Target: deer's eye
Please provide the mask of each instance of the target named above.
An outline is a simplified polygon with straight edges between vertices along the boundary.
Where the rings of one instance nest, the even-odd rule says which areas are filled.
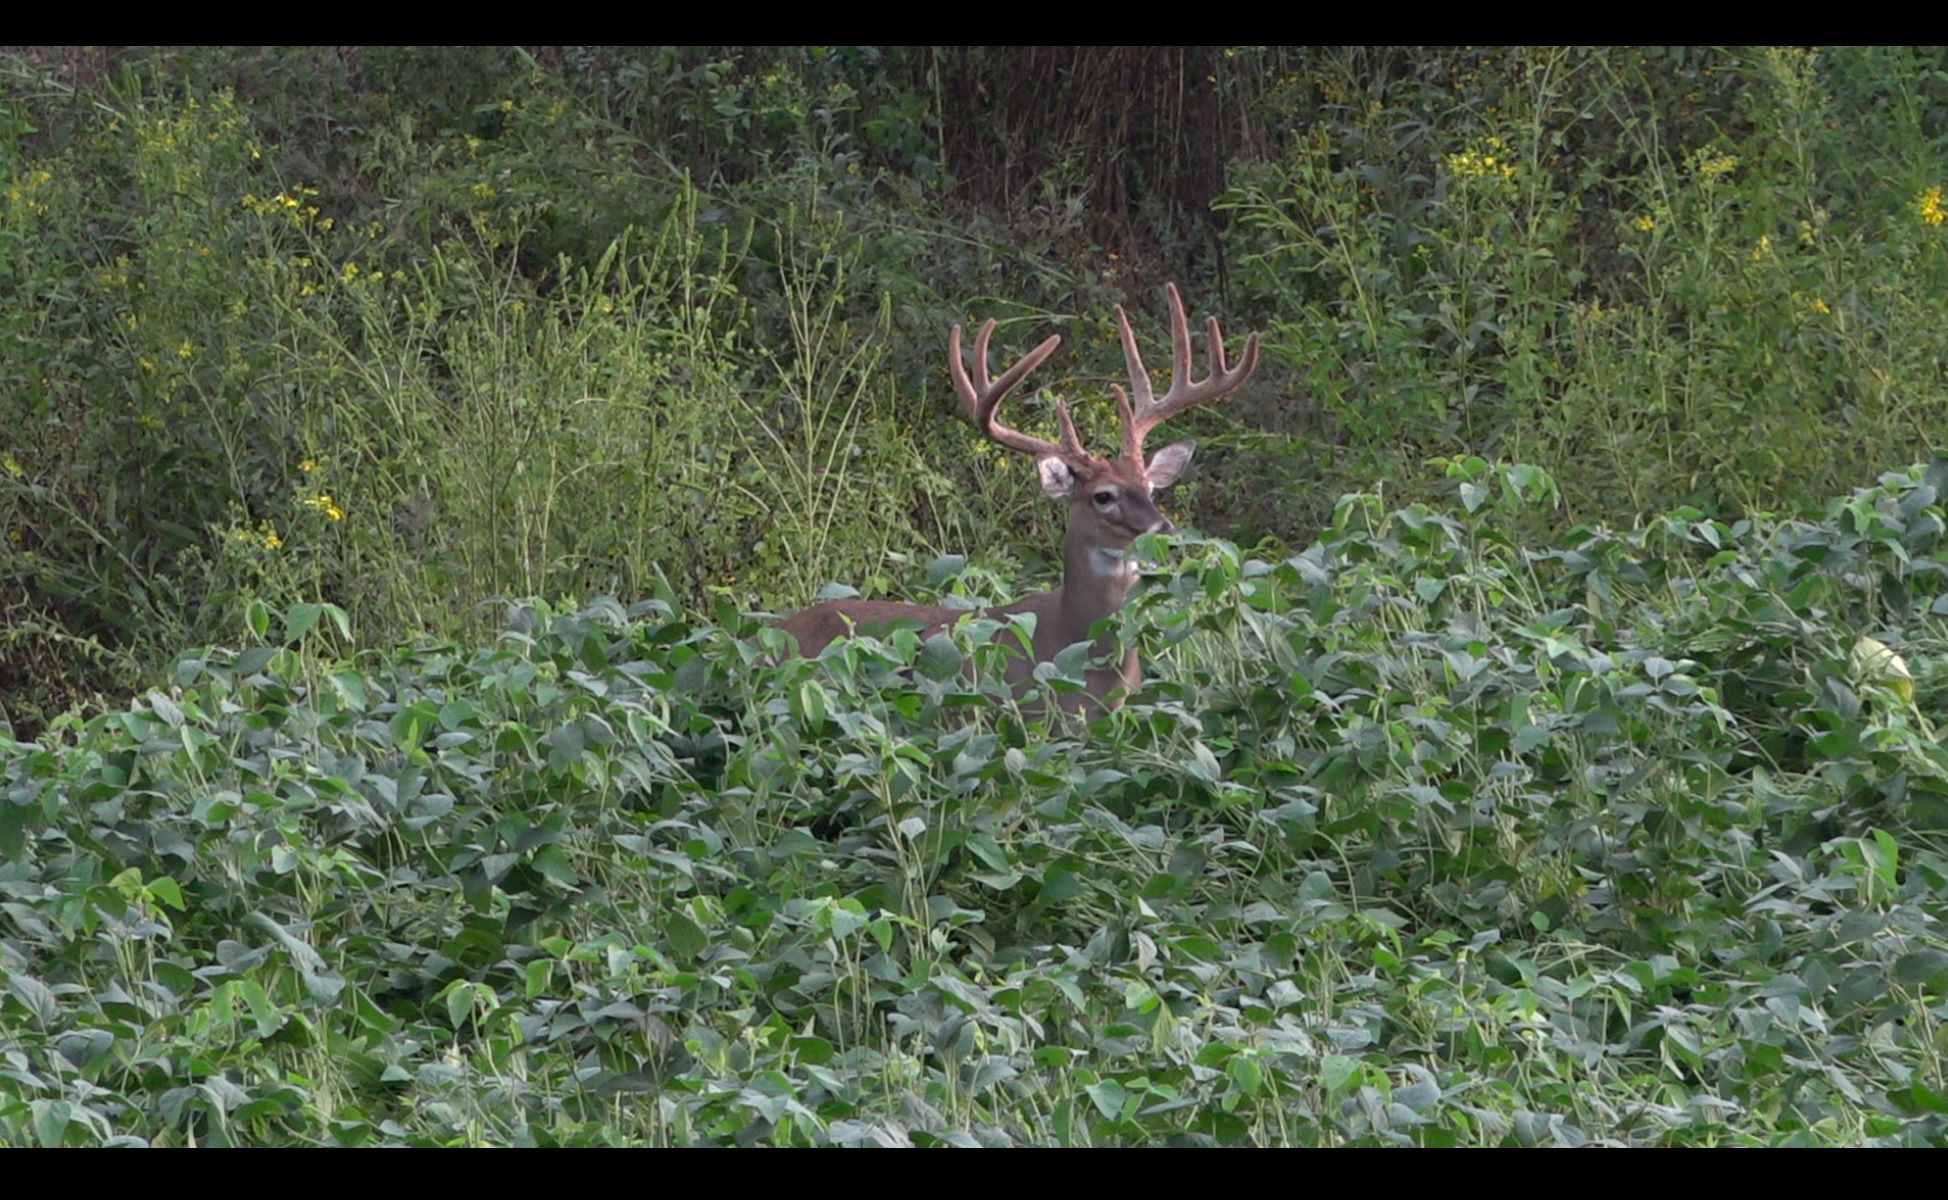
[[[1096,491],[1093,498],[1096,504],[1105,507],[1114,502],[1115,498],[1115,493],[1108,490]]]

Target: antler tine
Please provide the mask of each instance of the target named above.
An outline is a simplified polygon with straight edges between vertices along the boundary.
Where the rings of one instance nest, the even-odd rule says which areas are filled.
[[[961,326],[953,325],[950,335],[950,371],[954,388],[971,423],[989,439],[1005,447],[1038,456],[1056,456],[1075,463],[1089,458],[1082,446],[1065,404],[1058,400],[1055,408],[1064,443],[1059,445],[1015,430],[996,420],[999,403],[1027,374],[1048,358],[1060,346],[1061,336],[1054,334],[1017,361],[998,380],[990,381],[988,371],[988,344],[996,323],[990,319],[977,331],[971,379],[961,349]]]
[[[1258,355],[1258,334],[1249,335],[1243,355],[1235,368],[1228,367],[1220,325],[1214,316],[1206,319],[1213,371],[1203,381],[1191,381],[1191,349],[1186,314],[1178,288],[1174,283],[1167,285],[1172,349],[1172,377],[1170,389],[1160,400],[1155,397],[1124,310],[1118,305],[1116,312],[1135,402],[1134,409],[1122,402],[1124,454],[1139,459],[1146,434],[1171,417],[1198,404],[1224,396],[1240,387],[1254,373]]]
[[[1143,363],[1125,310],[1119,303],[1114,309],[1134,400],[1134,409],[1120,387],[1111,385],[1117,398],[1122,437],[1122,450],[1124,458],[1141,459],[1142,435],[1138,430],[1134,412],[1147,410],[1154,405],[1153,391],[1147,370]],[[1187,353],[1179,354],[1173,337],[1173,380],[1183,375]]]

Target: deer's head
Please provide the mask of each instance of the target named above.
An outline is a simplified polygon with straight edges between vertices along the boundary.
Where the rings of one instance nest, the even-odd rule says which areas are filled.
[[[958,324],[950,335],[950,365],[955,389],[971,422],[992,442],[1036,456],[1042,489],[1050,498],[1068,503],[1069,538],[1116,557],[1145,532],[1174,532],[1175,527],[1157,508],[1154,493],[1175,483],[1190,463],[1196,445],[1188,440],[1166,446],[1144,461],[1145,436],[1173,415],[1236,390],[1256,370],[1258,335],[1250,334],[1238,365],[1228,368],[1219,323],[1212,317],[1207,324],[1212,371],[1202,382],[1190,379],[1191,344],[1184,307],[1176,285],[1168,285],[1172,344],[1172,379],[1163,397],[1155,397],[1124,310],[1118,305],[1116,314],[1130,380],[1130,393],[1114,385],[1122,435],[1118,454],[1104,459],[1084,449],[1064,402],[1055,405],[1061,440],[1058,444],[1027,435],[999,423],[996,412],[1003,397],[1060,346],[1060,335],[1048,338],[992,383],[987,371],[988,343],[995,324],[991,319],[976,333],[972,378],[963,360]]]

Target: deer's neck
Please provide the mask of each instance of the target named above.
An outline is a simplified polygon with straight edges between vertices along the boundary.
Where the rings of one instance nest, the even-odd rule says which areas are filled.
[[[1065,642],[1081,641],[1095,622],[1115,613],[1123,606],[1138,577],[1135,559],[1126,551],[1107,551],[1094,546],[1071,530],[1065,540],[1065,566],[1060,613]]]

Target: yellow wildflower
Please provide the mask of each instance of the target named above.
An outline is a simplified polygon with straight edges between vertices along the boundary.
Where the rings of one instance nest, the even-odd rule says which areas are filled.
[[[505,99],[500,102],[500,110],[504,113],[512,112],[515,107],[515,101],[511,99]]]
[[[299,463],[299,470],[304,473],[310,473],[316,470],[318,465],[315,460],[308,458]]]
[[[1825,315],[1829,314],[1831,310],[1828,304],[1821,297],[1813,297],[1809,304],[1810,310],[1816,314]]]
[[[1514,181],[1516,173],[1512,149],[1499,137],[1488,136],[1477,139],[1461,152],[1448,155],[1445,161],[1448,172],[1456,178],[1497,178],[1504,182]]]
[[[1760,261],[1772,254],[1772,245],[1769,234],[1762,234],[1750,253],[1750,259],[1755,262]]]
[[[1927,226],[1941,226],[1948,218],[1948,209],[1944,209],[1944,194],[1942,186],[1934,186],[1923,192],[1918,201],[1918,214],[1921,221]]]
[[[329,494],[321,493],[317,496],[305,499],[303,503],[309,506],[321,509],[331,521],[341,521],[344,517],[344,512],[333,500]]]
[[[1691,167],[1700,179],[1706,182],[1711,182],[1730,174],[1739,164],[1738,156],[1715,152],[1702,148],[1693,153],[1690,160]]]
[[[1639,232],[1650,233],[1655,227],[1655,219],[1647,214],[1640,214],[1631,220],[1630,225]]]
[[[274,528],[263,532],[263,544],[266,550],[278,550],[285,544]]]
[[[185,361],[193,357],[194,353],[193,343],[185,339],[178,347],[176,353],[178,358]]]

